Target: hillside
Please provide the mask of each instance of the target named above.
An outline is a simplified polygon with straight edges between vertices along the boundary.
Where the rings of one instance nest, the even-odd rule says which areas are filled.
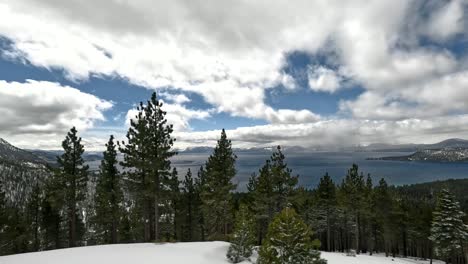
[[[29,263],[42,264],[100,264],[104,263],[121,264],[135,263],[142,264],[223,264],[229,263],[225,256],[229,244],[225,242],[195,242],[193,243],[155,244],[146,243],[142,244],[127,244],[96,246],[65,249],[15,255],[0,257],[0,264],[25,264]],[[328,260],[328,264],[425,264],[430,262],[412,259],[385,257],[381,255],[372,256],[364,255],[359,255],[356,257],[349,257],[341,253],[331,253],[323,252],[322,257]],[[434,261],[436,264],[441,262]],[[243,262],[245,264],[252,262]]]
[[[30,165],[33,164],[46,164],[46,161],[37,156],[30,152],[16,147],[12,145],[4,139],[0,138],[0,161],[4,161],[12,163],[22,163]]]

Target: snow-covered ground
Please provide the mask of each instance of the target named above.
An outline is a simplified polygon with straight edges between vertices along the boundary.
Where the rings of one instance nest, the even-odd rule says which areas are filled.
[[[0,257],[0,264],[101,264],[105,263],[120,264],[224,264],[229,263],[225,257],[229,244],[225,242],[197,242],[193,243],[181,243],[153,244],[149,243],[139,244],[124,244],[83,247],[22,254]],[[394,258],[386,258],[380,255],[375,256],[359,255],[356,257],[349,257],[340,253],[331,253],[323,252],[322,257],[328,260],[328,264],[422,264],[430,263],[427,261],[419,261],[410,259]]]

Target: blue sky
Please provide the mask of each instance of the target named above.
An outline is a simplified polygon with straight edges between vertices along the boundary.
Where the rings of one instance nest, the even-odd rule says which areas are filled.
[[[0,113],[5,113],[0,125],[0,136],[21,147],[54,149],[59,148],[61,139],[69,127],[78,126],[89,149],[101,149],[109,133],[123,138],[136,104],[147,99],[156,90],[167,107],[169,121],[174,124],[179,147],[214,145],[221,128],[225,128],[237,147],[265,147],[278,144],[314,147],[346,146],[381,142],[392,143],[428,143],[452,137],[468,138],[468,80],[467,1],[396,1],[391,3],[354,1],[298,2],[293,5],[283,2],[230,3],[174,1],[170,3],[141,0],[129,2],[106,0],[97,5],[84,1],[67,2],[19,0],[15,2],[0,0],[0,16],[10,22],[0,26]]]

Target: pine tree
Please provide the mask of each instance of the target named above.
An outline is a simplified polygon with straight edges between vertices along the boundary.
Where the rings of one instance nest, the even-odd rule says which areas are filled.
[[[236,156],[232,150],[231,141],[228,140],[224,128],[221,133],[221,137],[218,141],[217,145],[206,163],[205,182],[201,196],[203,203],[203,208],[204,218],[209,229],[209,239],[227,239],[229,225],[232,218],[232,192],[237,186],[231,182],[236,173],[235,164]]]
[[[2,177],[0,177],[0,255],[3,255],[5,251],[4,247],[10,242],[7,239],[7,237],[6,232],[9,218],[7,206],[7,201],[5,192],[5,188]]]
[[[359,254],[361,248],[360,239],[360,225],[362,212],[364,201],[364,186],[365,186],[363,173],[359,174],[357,165],[353,164],[351,168],[349,169],[341,187],[342,197],[343,198],[341,201],[344,208],[353,218],[354,232],[354,247]]]
[[[374,190],[374,210],[376,225],[374,233],[376,242],[381,239],[383,245],[383,249],[388,257],[391,248],[393,227],[392,218],[393,204],[392,197],[385,179],[382,178],[377,185]]]
[[[431,228],[431,234],[430,239],[434,244],[436,255],[448,260],[452,257],[461,254],[462,258],[464,258],[463,248],[468,240],[468,225],[464,224],[463,219],[465,215],[460,209],[459,203],[455,199],[453,195],[446,189],[443,189],[439,196],[436,209],[433,213],[433,220]],[[451,263],[455,262],[452,258]]]
[[[77,131],[74,126],[67,135],[62,144],[64,152],[57,160],[60,167],[60,175],[62,179],[66,210],[67,214],[68,230],[68,247],[75,247],[80,240],[82,234],[79,234],[80,228],[83,225],[80,204],[86,197],[88,176],[88,166],[84,165],[84,161],[82,155],[84,152],[84,148],[81,142],[81,138],[77,137]]]
[[[233,233],[230,240],[231,244],[227,252],[227,256],[230,261],[234,263],[238,263],[243,261],[249,258],[252,254],[253,248],[255,245],[256,240],[255,237],[255,224],[254,217],[250,213],[247,207],[241,205],[239,210],[236,215],[234,229]]]
[[[320,259],[320,252],[313,249],[313,244],[311,238],[312,232],[308,227],[296,213],[292,208],[285,208],[281,213],[277,215],[269,226],[268,233],[259,251],[259,258],[257,263],[262,264],[319,264],[326,263],[326,260]]]
[[[271,163],[271,174],[273,182],[273,198],[275,202],[275,212],[278,213],[288,206],[289,206],[298,182],[298,176],[291,176],[292,171],[293,170],[289,169],[285,161],[285,157],[281,150],[281,146],[277,146],[276,151],[274,151],[270,159]]]
[[[95,197],[95,210],[96,214],[94,218],[94,222],[99,240],[104,243],[118,243],[118,230],[123,210],[122,206],[123,200],[123,194],[120,175],[116,166],[117,164],[117,155],[116,146],[114,142],[114,137],[111,135],[107,144],[106,145],[106,150],[103,154],[103,159],[101,162],[96,188]]]
[[[260,170],[257,177],[254,173],[249,180],[248,189],[251,202],[251,208],[254,211],[258,221],[258,238],[260,244],[266,232],[268,225],[276,214],[293,202],[293,199],[295,194],[298,181],[298,176],[291,176],[291,171],[285,162],[285,157],[281,150],[279,145]]]
[[[196,229],[195,212],[196,208],[195,207],[196,199],[197,199],[195,191],[195,184],[193,179],[191,170],[189,168],[183,182],[184,209],[185,218],[184,231],[184,241],[193,241],[194,237],[194,230]]]
[[[64,195],[62,191],[62,180],[59,174],[52,174],[52,176],[46,180],[44,188],[44,196],[41,202],[41,228],[43,231],[43,239],[44,249],[57,249],[62,247],[62,229],[61,224],[62,222],[61,209],[63,206],[63,197]]]
[[[194,201],[195,223],[196,221],[197,230],[196,234],[198,240],[205,241],[206,239],[206,228],[204,215],[203,210],[203,202],[201,197],[206,181],[206,174],[205,170],[203,166],[201,166],[197,174],[197,178],[195,179],[194,192],[194,197],[195,197]]]
[[[326,241],[327,251],[332,251],[332,226],[333,220],[336,216],[337,210],[337,206],[336,187],[333,181],[327,172],[320,180],[316,190],[317,197],[318,211],[318,215],[323,216],[323,224],[326,230]]]
[[[28,221],[30,228],[30,234],[32,242],[32,251],[39,251],[40,247],[40,237],[41,209],[41,205],[42,193],[41,186],[39,182],[37,177],[35,177],[34,182],[33,188],[32,188],[30,196],[28,200],[27,207]]]
[[[159,223],[160,221],[160,205],[163,204],[162,195],[171,172],[171,161],[168,159],[178,153],[171,150],[175,140],[171,135],[173,131],[173,126],[168,124],[166,118],[166,112],[162,110],[163,104],[157,98],[154,92],[145,106],[142,101],[137,109],[138,113],[131,121],[130,127],[127,133],[127,143],[122,143],[120,150],[124,155],[124,160],[121,164],[125,167],[130,169],[127,173],[129,179],[128,183],[134,200],[137,207],[140,220],[144,223],[144,241],[154,240],[158,241],[160,233]]]

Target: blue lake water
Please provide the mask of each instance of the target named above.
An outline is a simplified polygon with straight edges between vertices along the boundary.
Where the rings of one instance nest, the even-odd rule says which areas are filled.
[[[288,166],[293,170],[293,174],[300,176],[299,181],[302,186],[309,187],[314,187],[325,173],[328,172],[335,182],[341,182],[347,171],[353,163],[358,164],[361,171],[365,174],[370,173],[375,183],[382,177],[386,179],[389,184],[400,185],[417,183],[448,179],[468,178],[468,163],[447,163],[425,162],[388,161],[380,160],[365,160],[371,157],[400,156],[412,154],[407,152],[314,152],[310,153],[285,153]],[[237,153],[238,158],[236,164],[238,172],[235,181],[239,186],[239,190],[245,190],[245,186],[251,174],[258,171],[270,154],[265,153]],[[201,165],[203,165],[209,154],[205,153],[181,153],[173,158],[173,165],[178,169],[181,180],[189,167],[195,175]]]

